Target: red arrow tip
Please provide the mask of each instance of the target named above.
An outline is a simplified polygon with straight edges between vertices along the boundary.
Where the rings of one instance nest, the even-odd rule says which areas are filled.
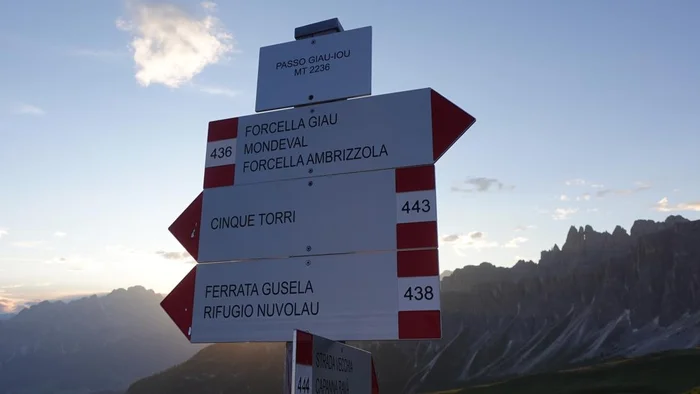
[[[475,118],[457,106],[435,91],[431,90],[432,129],[433,141],[433,153],[435,163],[475,122]]]
[[[170,226],[169,230],[191,256],[198,262],[199,235],[200,231],[200,224],[202,211],[203,191],[182,213]]]
[[[175,288],[162,300],[160,304],[163,309],[187,338],[189,341],[191,338],[191,330],[193,312],[196,271],[197,267],[195,266]]]
[[[373,359],[372,358],[371,365],[371,371],[372,375],[371,379],[371,393],[374,394],[379,394],[379,389],[378,380]]]

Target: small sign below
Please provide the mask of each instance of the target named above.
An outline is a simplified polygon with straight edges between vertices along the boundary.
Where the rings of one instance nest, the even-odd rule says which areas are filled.
[[[294,330],[293,349],[294,366],[292,376],[293,394],[332,393],[365,394],[378,394],[378,384],[371,353],[367,351],[300,330]]]
[[[255,111],[259,112],[288,107],[362,96],[371,94],[372,58],[372,26],[308,38],[260,48],[257,89]]]

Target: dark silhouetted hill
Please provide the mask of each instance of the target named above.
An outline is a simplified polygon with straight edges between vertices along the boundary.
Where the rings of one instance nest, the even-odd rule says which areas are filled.
[[[700,345],[700,221],[691,222],[679,216],[671,216],[663,222],[636,221],[629,233],[619,226],[611,233],[594,231],[590,226],[570,229],[563,245],[543,252],[539,263],[522,261],[511,268],[497,267],[489,263],[457,269],[442,281],[443,339],[438,341],[374,342],[350,343],[370,350],[374,355],[382,393],[410,393],[455,388],[598,363],[606,360],[637,357],[673,349],[688,349]],[[244,393],[278,392],[282,384],[283,344],[255,345],[216,344],[201,352],[208,357],[197,357],[157,375],[137,382],[129,388],[128,394],[184,393],[184,382],[197,381],[196,392],[203,394],[227,392]],[[685,373],[697,375],[697,370],[688,368]],[[220,373],[228,367],[229,374]]]
[[[137,285],[126,290],[118,289],[105,296],[92,296],[69,302],[42,302],[23,310],[8,320],[0,321],[0,394],[84,393],[112,390],[124,390],[134,380],[144,377],[186,360],[201,347],[189,344],[159,306],[162,296]]]

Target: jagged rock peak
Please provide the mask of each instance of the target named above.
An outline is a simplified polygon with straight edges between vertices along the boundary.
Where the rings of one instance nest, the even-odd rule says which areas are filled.
[[[657,222],[647,219],[646,220],[642,219],[636,220],[632,226],[630,233],[631,237],[635,239],[648,234],[665,230],[671,228],[678,223],[685,223],[691,221],[679,215],[670,215],[662,222]]]

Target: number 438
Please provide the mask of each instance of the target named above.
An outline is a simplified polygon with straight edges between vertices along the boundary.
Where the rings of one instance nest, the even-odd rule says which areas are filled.
[[[430,201],[427,199],[422,199],[424,200],[406,201],[402,206],[401,210],[408,214],[412,212],[420,213],[421,212],[429,212],[431,209]]]

